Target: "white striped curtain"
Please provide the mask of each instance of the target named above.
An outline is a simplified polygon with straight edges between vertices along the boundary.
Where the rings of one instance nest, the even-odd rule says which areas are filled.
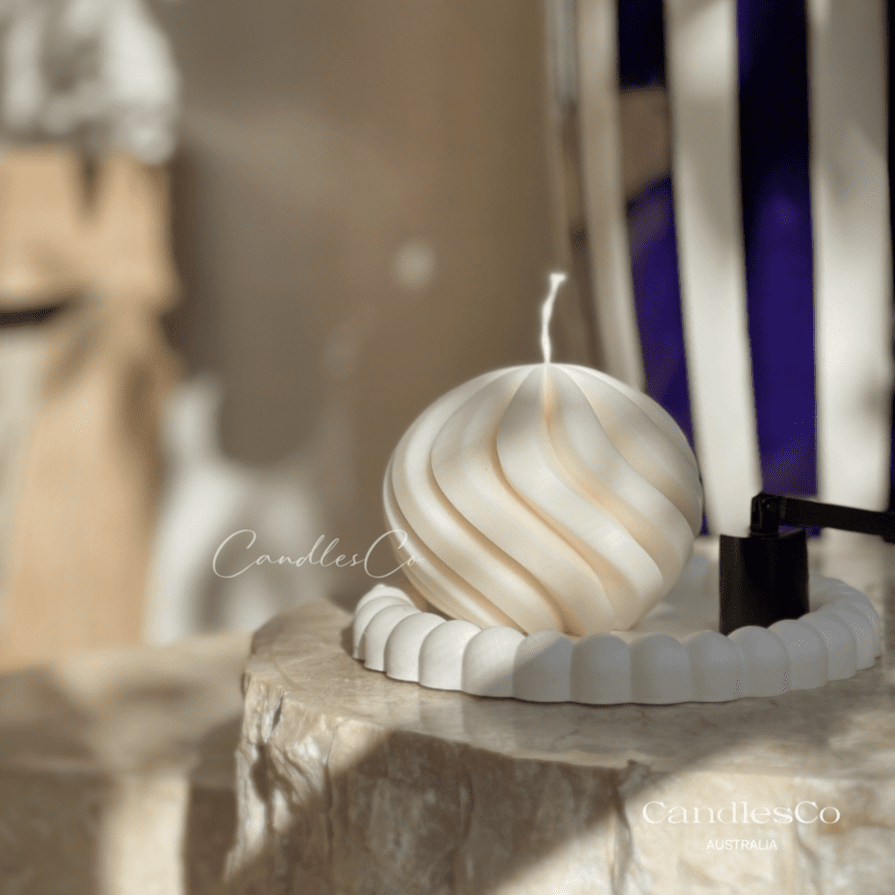
[[[705,484],[708,531],[738,534],[747,528],[750,497],[762,489],[814,494],[824,501],[880,509],[889,501],[892,381],[892,285],[889,189],[886,161],[886,11],[882,0],[694,0],[554,0],[552,23],[574,37],[576,96],[582,154],[582,188],[595,314],[605,370],[623,381],[656,392],[655,367],[676,337],[686,349],[686,390],[683,426],[692,435]],[[672,133],[672,165],[666,205],[649,196],[629,201],[623,191],[619,109],[620,83],[641,65],[641,79],[667,82]],[[672,232],[672,274],[641,264],[644,244],[662,254],[654,233],[664,226]],[[651,54],[661,57],[654,73],[641,63]],[[803,116],[805,136],[800,150],[799,122]],[[672,208],[673,222],[663,222],[661,215]]]

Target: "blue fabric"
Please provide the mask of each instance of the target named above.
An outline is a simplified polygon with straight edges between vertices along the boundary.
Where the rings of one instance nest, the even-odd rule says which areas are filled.
[[[692,445],[693,431],[683,331],[672,184],[669,178],[648,187],[628,204],[628,224],[631,253],[635,308],[642,348],[647,393],[661,404],[676,421]],[[664,85],[666,81],[663,8],[662,0],[618,0],[619,46],[619,76],[621,89]],[[703,516],[702,533],[708,530]]]
[[[741,180],[748,309],[759,447],[765,489],[795,494],[814,495],[817,487],[813,317],[813,264],[810,209],[806,21],[803,3],[771,0],[740,0],[737,15],[740,81]],[[671,183],[666,180],[651,186],[629,203],[628,216],[636,310],[643,349],[647,391],[670,412],[692,442],[692,426],[682,325]],[[621,89],[665,83],[664,31],[661,0],[619,0],[619,69]]]
[[[739,0],[737,14],[739,57],[740,166],[749,327],[758,436],[764,488],[769,491],[805,495],[817,494],[814,352],[813,252],[810,210],[807,29],[803,4],[773,0]]]
[[[666,409],[693,443],[693,431],[682,323],[672,187],[669,178],[648,187],[628,204],[628,221],[636,315],[641,339],[647,393]],[[618,0],[619,41],[619,75],[621,89],[665,85],[665,58],[663,8],[662,0]]]
[[[693,444],[693,432],[684,341],[671,179],[665,179],[648,188],[628,204],[628,223],[636,313],[642,348],[647,393],[669,412]]]
[[[619,74],[622,89],[655,85],[666,85],[666,73],[663,6],[662,0],[619,0],[617,7],[618,16]]]

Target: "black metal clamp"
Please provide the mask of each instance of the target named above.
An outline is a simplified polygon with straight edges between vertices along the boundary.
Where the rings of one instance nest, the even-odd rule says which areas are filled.
[[[784,524],[830,528],[880,536],[889,542],[895,542],[895,513],[870,511],[761,492],[752,499],[750,533],[747,537],[720,535],[720,632],[725,635],[747,624],[768,627],[778,620],[799,617],[809,612],[807,539],[804,527],[780,534],[779,525]]]

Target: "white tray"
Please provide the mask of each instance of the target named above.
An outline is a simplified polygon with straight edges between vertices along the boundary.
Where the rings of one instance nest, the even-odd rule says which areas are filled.
[[[631,630],[573,638],[552,630],[526,635],[508,627],[485,628],[420,610],[400,588],[379,584],[362,598],[355,610],[352,639],[354,655],[372,671],[380,671],[397,680],[414,681],[431,688],[539,702],[572,702],[596,705],[627,703],[650,704],[727,701],[749,696],[770,697],[794,690],[812,689],[872,666],[880,651],[880,619],[866,595],[838,580],[812,574],[809,583],[810,612],[798,619],[779,621],[767,629],[748,625],[725,637],[718,632],[718,562],[694,553],[676,587]]]

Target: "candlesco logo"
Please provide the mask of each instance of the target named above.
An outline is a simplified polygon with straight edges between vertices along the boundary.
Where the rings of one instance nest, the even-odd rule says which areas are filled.
[[[793,808],[779,806],[771,808],[762,806],[750,809],[747,802],[734,802],[717,810],[707,806],[689,807],[677,806],[669,807],[662,801],[653,800],[645,804],[642,810],[642,816],[647,823],[654,824],[668,823],[675,824],[721,823],[726,824],[765,824],[769,823],[788,824],[795,822],[806,824],[822,823],[828,825],[837,823],[842,815],[834,806],[819,807],[814,801],[801,801]]]
[[[388,539],[394,535],[398,549],[404,548],[408,537],[406,532],[396,529],[386,532],[378,537],[364,553],[342,553],[339,549],[339,538],[332,538],[327,542],[326,535],[320,535],[310,549],[295,557],[283,555],[277,556],[265,553],[253,556],[251,552],[256,545],[257,535],[253,530],[243,529],[228,536],[218,547],[212,561],[212,570],[218,577],[226,579],[238,577],[254,567],[265,565],[316,566],[323,568],[335,567],[340,569],[361,566],[368,577],[383,580],[417,560],[411,555],[396,565],[393,558],[383,557],[382,553],[389,554]]]

